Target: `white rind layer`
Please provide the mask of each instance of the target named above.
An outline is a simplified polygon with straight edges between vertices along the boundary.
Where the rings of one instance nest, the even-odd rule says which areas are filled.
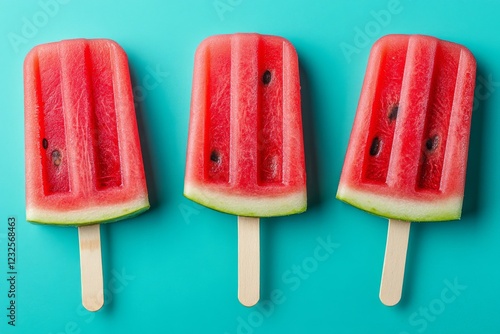
[[[131,216],[138,214],[148,209],[149,205],[148,196],[122,203],[110,205],[99,205],[88,207],[84,209],[72,210],[64,211],[64,209],[60,210],[48,210],[41,208],[27,208],[26,213],[26,219],[32,222],[44,224],[59,225],[86,225],[98,223],[104,223],[116,221]]]
[[[340,185],[337,194],[337,198],[356,207],[379,216],[412,222],[420,222],[443,221],[460,219],[462,210],[463,196],[458,195],[442,199],[423,200],[413,199],[401,199],[394,196],[387,196],[375,194],[371,192],[355,189],[345,186]]]
[[[304,212],[307,207],[307,195],[306,190],[283,195],[267,196],[257,196],[229,195],[225,192],[220,191],[208,188],[204,186],[196,186],[195,184],[185,183],[184,195],[188,198],[198,203],[219,211],[240,216],[259,217],[264,217],[281,216]]]

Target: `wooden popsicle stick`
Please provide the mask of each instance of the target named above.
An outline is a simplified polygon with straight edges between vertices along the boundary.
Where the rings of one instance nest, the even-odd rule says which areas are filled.
[[[101,253],[100,230],[100,224],[93,224],[95,225],[82,226],[78,227],[79,239],[81,276],[82,298],[83,306],[90,311],[97,311],[102,307],[104,302],[103,285],[102,260]]]
[[[388,232],[382,275],[379,297],[383,304],[390,306],[394,306],[399,302],[401,298],[405,267],[410,228],[410,222],[389,219]]]
[[[251,217],[246,217],[238,216],[238,298],[241,304],[248,307],[255,305],[258,301],[260,297],[260,243],[259,218]]]

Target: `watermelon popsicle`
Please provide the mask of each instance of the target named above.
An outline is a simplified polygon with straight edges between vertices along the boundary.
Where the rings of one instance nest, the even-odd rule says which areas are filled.
[[[337,198],[362,209],[390,219],[380,294],[381,301],[387,305],[395,305],[401,297],[410,222],[454,220],[461,217],[465,180],[471,116],[475,83],[476,63],[472,54],[463,46],[428,36],[416,35],[388,35],[376,42],[371,51],[365,78],[347,151],[337,194]]]
[[[103,304],[103,289],[99,223],[115,221],[138,214],[149,208],[149,204],[126,54],[120,46],[111,40],[99,39],[91,40],[77,39],[39,45],[33,48],[26,57],[24,65],[25,108],[26,216],[28,221],[45,224],[78,226],[79,233],[82,283],[82,303],[88,309],[96,312]]]
[[[186,197],[215,210],[238,215],[238,297],[241,303],[247,306],[253,306],[259,300],[259,217],[282,216],[306,211],[306,181],[300,99],[300,86],[297,55],[291,43],[280,37],[255,34],[214,35],[203,41],[197,49],[195,58],[184,193]]]

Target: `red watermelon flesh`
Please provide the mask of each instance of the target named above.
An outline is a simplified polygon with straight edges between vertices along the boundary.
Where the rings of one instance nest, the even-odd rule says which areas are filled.
[[[26,190],[26,214],[29,221],[51,224],[78,225],[112,221],[136,214],[149,208],[148,198],[126,54],[118,44],[109,40],[90,40],[78,39],[40,45],[31,50],[26,58],[24,66],[25,100]]]
[[[195,58],[184,195],[197,202],[217,210],[243,216],[256,216],[260,217],[283,215],[301,212],[306,209],[306,182],[300,100],[300,88],[297,53],[291,43],[281,37],[252,34],[215,35],[203,41],[197,50]]]
[[[372,49],[338,189],[337,197],[342,200],[362,209],[381,216],[408,221],[440,221],[460,218],[463,199],[471,116],[475,83],[476,63],[472,54],[463,46],[431,37],[418,35],[388,35],[376,42]]]

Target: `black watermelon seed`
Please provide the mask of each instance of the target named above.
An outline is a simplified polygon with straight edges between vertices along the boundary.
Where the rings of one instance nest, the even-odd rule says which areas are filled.
[[[55,166],[59,166],[61,164],[62,160],[62,156],[59,150],[53,150],[51,154],[52,161]]]
[[[271,79],[271,72],[268,70],[266,70],[263,75],[262,80],[265,85],[268,85],[270,83]]]
[[[398,105],[394,105],[391,109],[388,115],[388,117],[390,121],[394,121],[397,117],[399,107]]]
[[[425,144],[428,151],[433,151],[437,148],[438,142],[438,136],[436,135],[432,137],[428,139],[427,138],[426,144]]]
[[[43,138],[42,143],[43,148],[46,149],[48,148],[48,140],[45,138]]]
[[[370,152],[369,152],[371,156],[374,156],[378,154],[380,150],[380,143],[381,143],[379,138],[377,137],[375,137],[372,141],[371,147],[370,148]]]
[[[220,155],[218,151],[217,150],[213,150],[211,153],[210,158],[211,161],[218,163],[220,162]]]

